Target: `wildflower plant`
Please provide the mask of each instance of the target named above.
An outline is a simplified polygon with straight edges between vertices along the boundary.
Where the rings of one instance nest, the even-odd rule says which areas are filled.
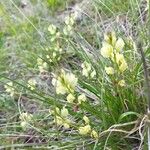
[[[51,104],[47,106],[50,107],[50,114],[45,118],[51,122],[48,124],[48,128],[52,128],[56,136],[59,132],[59,136],[63,138],[65,136],[62,134],[66,134],[70,131],[70,136],[76,135],[80,139],[85,142],[87,138],[95,144],[100,141],[103,143],[105,140],[105,136],[111,126],[125,120],[128,121],[132,121],[133,118],[138,119],[139,114],[136,111],[138,106],[134,106],[135,97],[130,93],[132,85],[129,86],[126,74],[130,73],[131,71],[130,67],[126,60],[126,56],[125,49],[126,45],[125,41],[121,37],[117,37],[115,32],[112,32],[104,34],[104,39],[102,43],[102,47],[100,47],[97,55],[100,59],[101,55],[104,63],[99,62],[102,60],[92,58],[93,56],[89,55],[81,49],[80,55],[78,52],[75,48],[79,48],[80,46],[74,47],[74,44],[70,37],[66,37],[69,33],[67,30],[71,31],[71,26],[73,26],[74,22],[70,17],[66,22],[65,28],[68,28],[63,34],[66,39],[68,38],[67,44],[72,45],[72,49],[75,49],[75,54],[80,56],[80,63],[76,64],[77,71],[75,68],[69,70],[64,67],[59,67],[60,70],[56,70],[54,69],[51,73],[50,70],[51,64],[60,60],[62,56],[62,49],[58,40],[61,34],[59,30],[53,25],[48,26],[48,30],[51,36],[51,48],[47,48],[43,53],[41,59],[40,56],[37,60],[38,69],[40,73],[49,72],[51,76],[50,81],[52,85],[51,89],[48,94],[38,89],[38,84],[37,80],[31,78],[27,82],[27,86],[30,91],[32,96],[40,100],[49,104]],[[33,124],[33,115],[28,113],[22,113],[19,118],[20,118],[22,128],[25,129],[32,126],[28,126],[31,124],[37,128],[42,128],[37,124]],[[13,96],[15,91],[7,85],[5,87],[7,92],[9,92]],[[127,117],[131,114],[132,117]],[[54,90],[54,93],[50,92]],[[116,137],[116,134],[112,135]],[[52,52],[50,56],[50,51]],[[136,92],[134,90],[134,95]],[[97,144],[98,148],[100,146]],[[9,85],[13,86],[12,84]]]
[[[47,27],[49,46],[42,47],[40,53],[36,54],[36,64],[30,73],[37,78],[28,78],[24,77],[24,82],[19,80],[14,80],[14,82],[19,87],[17,92],[16,105],[19,109],[24,109],[18,112],[25,112],[14,117],[20,124],[23,129],[32,129],[42,140],[39,138],[43,143],[48,145],[51,149],[55,149],[54,144],[59,147],[55,148],[57,149],[120,149],[130,149],[135,139],[139,142],[135,144],[142,142],[144,135],[144,131],[148,121],[147,119],[147,115],[144,114],[147,106],[145,95],[141,92],[143,89],[142,69],[136,43],[134,39],[130,37],[125,37],[124,35],[114,31],[104,33],[103,38],[99,37],[98,27],[96,27],[96,40],[91,42],[90,40],[81,33],[75,32],[76,26],[76,16],[71,14],[65,18],[65,21],[61,27],[51,24]],[[8,82],[4,87],[4,91],[9,94],[13,98],[16,93],[13,82]],[[33,107],[34,103],[33,102],[31,110],[36,109],[35,114],[26,110],[28,105],[26,101],[39,101],[39,104]],[[37,68],[40,75],[46,74],[47,76],[46,80],[37,75],[37,71],[33,70]],[[11,127],[15,133],[19,130],[16,122],[16,127]],[[43,82],[48,88],[38,88]],[[33,141],[29,139],[24,140],[28,145],[27,141]],[[28,130],[24,130],[24,135],[25,135]],[[150,53],[148,48],[146,52]],[[36,119],[33,118],[37,115]]]

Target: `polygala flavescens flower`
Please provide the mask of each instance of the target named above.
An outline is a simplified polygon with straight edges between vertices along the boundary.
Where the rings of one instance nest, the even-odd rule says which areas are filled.
[[[78,96],[78,103],[81,104],[81,103],[86,101],[86,97],[84,93],[82,93],[82,94]]]
[[[27,113],[21,113],[19,119],[20,117],[21,123],[19,124],[23,127],[21,128],[26,128],[31,121],[32,123],[33,117],[33,115],[26,112]]]
[[[90,73],[90,77],[93,78],[96,76],[96,72],[95,69]]]
[[[114,46],[116,42],[117,39],[116,36],[115,32],[107,32],[109,33],[105,33],[104,36],[104,40],[111,45],[113,45]]]
[[[123,72],[128,68],[128,66],[124,57],[123,54],[116,53],[116,63],[118,64],[119,68],[120,71]]]
[[[108,75],[113,75],[114,73],[114,68],[110,67],[105,67],[105,70]]]
[[[125,80],[120,80],[118,83],[119,86],[124,87],[125,85]]]
[[[65,22],[66,26],[67,25],[73,26],[75,22],[75,17],[72,13],[71,15],[66,17]]]
[[[127,62],[126,64],[126,61],[122,61],[122,62],[119,67],[119,69],[122,73],[123,72],[128,68]]]
[[[91,133],[91,137],[97,139],[99,138],[97,137],[99,137],[97,132],[94,130],[92,130]]]
[[[64,107],[60,110],[57,106],[55,110],[55,111],[52,112],[53,115],[55,115],[54,120],[54,124],[55,122],[58,126],[62,126],[67,129],[67,128],[71,128],[70,127],[71,120],[69,119],[68,118],[69,113],[67,108]]]
[[[13,87],[13,82],[9,82],[5,85],[4,86],[5,88],[7,93],[9,93],[11,97],[13,97],[15,93],[15,91]]]
[[[71,35],[73,32],[73,26],[75,22],[75,17],[72,13],[71,15],[67,16],[65,20],[65,25],[63,29],[63,33],[66,35]]]
[[[116,51],[120,52],[124,47],[125,44],[122,38],[119,38],[116,43],[115,46]]]
[[[79,127],[79,134],[84,135],[86,135],[91,132],[91,126],[89,124],[82,127]]]
[[[86,116],[84,116],[83,119],[85,122],[85,124],[89,124],[90,121],[88,117]]]
[[[53,42],[55,42],[56,39],[60,37],[60,32],[57,31],[57,27],[55,25],[51,24],[50,26],[49,24],[48,30],[51,35],[50,41]]]
[[[104,58],[108,58],[112,56],[113,54],[113,47],[109,44],[105,42],[104,41],[101,49],[101,54]]]
[[[101,55],[106,58],[107,58],[111,57],[109,58],[113,59],[114,55],[116,52],[120,52],[124,47],[125,44],[122,38],[118,38],[117,40],[115,33],[113,32],[109,32],[111,33],[104,34],[104,40],[101,50]]]
[[[37,60],[37,64],[40,72],[43,72],[47,70],[47,63],[42,60],[44,59],[38,58]]]
[[[57,29],[55,25],[51,24],[50,26],[49,24],[48,30],[50,33],[50,34],[54,35],[55,34]]]
[[[69,103],[73,103],[75,99],[75,96],[74,95],[70,93],[67,97],[68,98],[66,98]]]
[[[63,117],[67,117],[69,113],[68,112],[68,108],[67,110],[64,106],[61,110],[61,116]]]
[[[89,77],[94,78],[95,74],[96,76],[96,71],[93,69],[91,64],[85,61],[81,64],[82,70],[82,75],[86,77]]]
[[[67,73],[63,70],[61,70],[61,72],[59,76],[53,78],[52,81],[53,86],[57,87],[56,88],[56,93],[59,94],[74,93],[75,88],[77,84],[78,80],[75,75],[71,73]]]
[[[122,38],[118,38],[117,40],[115,33],[113,32],[111,32],[107,34],[104,34],[104,40],[101,50],[101,55],[105,58],[109,58],[115,63],[117,63],[118,67],[116,68],[118,68],[120,72],[124,72],[128,67],[128,66],[125,59],[123,54],[121,52],[123,49],[125,44]],[[114,69],[110,67],[105,67],[105,70],[107,74],[114,74]]]
[[[123,49],[125,44],[122,38],[119,38],[117,39],[115,32],[111,31],[113,32],[109,32],[105,34],[104,35],[104,41],[112,46],[114,49],[115,50],[119,52],[120,51]]]
[[[88,63],[85,61],[81,64],[82,70],[82,75],[88,77],[89,76],[89,72],[90,72],[92,68],[90,63]]]
[[[28,87],[32,90],[34,90],[37,83],[35,79],[31,79],[29,80],[28,81]]]

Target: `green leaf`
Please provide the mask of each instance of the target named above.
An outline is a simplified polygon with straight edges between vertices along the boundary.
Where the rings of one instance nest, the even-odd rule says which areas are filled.
[[[132,115],[136,115],[134,116],[140,117],[140,114],[136,112],[128,111],[130,112],[126,112],[122,114],[121,115],[118,120],[120,122],[126,117]]]

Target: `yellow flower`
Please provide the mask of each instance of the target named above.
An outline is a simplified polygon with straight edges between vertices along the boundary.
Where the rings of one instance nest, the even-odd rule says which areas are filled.
[[[127,61],[123,61],[119,67],[119,70],[122,72],[124,72],[128,67],[127,63],[125,62]]]
[[[69,103],[73,103],[73,102],[75,99],[74,95],[72,94],[70,94],[67,96],[67,100]]]
[[[58,116],[59,113],[60,115],[60,110],[57,106],[55,109],[55,110]]]
[[[4,86],[5,88],[7,93],[9,93],[11,97],[13,97],[15,93],[15,91],[13,87],[13,82],[9,82],[5,85]]]
[[[92,138],[98,139],[98,137],[99,137],[97,132],[94,130],[92,130],[91,135]]]
[[[52,55],[53,58],[56,58],[57,55],[56,52],[53,52]]]
[[[118,64],[119,68],[120,71],[123,72],[128,68],[128,66],[123,55],[123,54],[116,53],[116,63]]]
[[[36,85],[36,80],[35,79],[32,79],[28,80],[28,87],[32,90],[34,90]]]
[[[82,71],[82,75],[86,77],[88,77],[89,73],[86,69],[83,69]]]
[[[57,77],[57,79],[55,78],[52,79],[52,83],[54,87],[55,85],[56,89],[56,93],[59,94],[73,93],[77,84],[78,79],[76,78],[74,74],[70,73],[67,73],[63,70],[62,69],[60,76]]]
[[[82,75],[86,77],[88,77],[91,70],[92,69],[91,64],[85,61],[81,64],[82,70]]]
[[[69,15],[71,16],[67,16],[65,22],[66,26],[67,25],[73,26],[75,22],[75,16],[73,15]]]
[[[84,116],[83,119],[85,122],[85,124],[89,124],[90,121],[88,117],[86,116]]]
[[[105,70],[108,75],[110,75],[114,74],[114,69],[111,67],[105,67]]]
[[[42,65],[43,64],[43,60],[41,58],[37,58],[37,63],[38,65]]]
[[[65,87],[64,86],[61,82],[60,78],[57,79],[53,78],[52,81],[52,85],[56,87],[56,93],[59,94],[65,94],[67,92],[67,88]]]
[[[91,64],[85,61],[84,61],[81,66],[82,68],[88,70],[86,71],[91,71]]]
[[[54,120],[54,124],[55,122],[58,126],[62,126],[67,129],[68,128],[70,128],[70,124],[71,122],[68,118],[69,113],[68,112],[68,111],[64,106],[61,110],[57,107],[55,108],[56,110],[55,109],[56,113]],[[54,111],[52,113],[54,116]]]
[[[91,130],[91,126],[89,125],[87,125],[83,127],[79,127],[79,134],[84,135],[88,134],[88,132],[89,134]]]
[[[59,116],[55,116],[54,121],[58,126],[63,124],[63,119]]]
[[[32,120],[33,116],[33,115],[26,112],[27,113],[21,113],[19,118],[21,119],[19,120],[30,122]]]
[[[96,76],[96,72],[97,71],[93,70],[90,75],[91,78],[94,78]]]
[[[28,127],[28,123],[32,122],[33,118],[33,115],[32,114],[28,114],[27,112],[25,113],[20,114],[20,117],[19,117],[21,121],[20,126],[21,124],[22,128],[24,128]]]
[[[116,42],[116,38],[117,40],[115,32],[110,32],[105,34],[104,35],[104,40],[111,45],[114,46]]]
[[[81,102],[85,102],[86,101],[86,97],[84,93],[78,96],[78,103],[81,104]]]
[[[101,54],[104,58],[108,58],[112,56],[113,52],[113,47],[109,44],[105,42],[104,42],[102,47],[101,50]]]
[[[119,66],[123,61],[125,61],[123,54],[117,53],[116,54],[116,62]]]
[[[68,26],[65,26],[63,30],[64,35],[69,35],[70,34],[71,36],[72,32],[72,28],[69,24]]]
[[[68,112],[68,111],[64,106],[62,110],[61,108],[61,116],[65,118],[66,117],[67,117],[69,113]]]
[[[117,51],[118,52],[122,50],[125,44],[122,38],[119,38],[116,43],[115,46],[115,48]]]
[[[63,123],[64,128],[66,129],[70,128],[70,125],[67,123]]]
[[[65,28],[64,26],[63,33],[66,35],[71,35],[73,33],[72,28],[73,30],[73,26],[75,22],[75,16],[73,15],[69,15],[71,16],[66,17],[65,24]]]
[[[125,81],[124,80],[120,80],[118,83],[119,86],[124,87],[125,85]]]
[[[145,9],[145,11],[149,10],[150,1],[149,0],[145,0],[147,1],[147,5]]]
[[[28,127],[28,123],[26,121],[22,121],[20,124],[23,129],[24,127],[24,129]]]
[[[56,33],[56,29],[57,29],[55,25],[51,24],[53,25],[49,25],[48,30],[50,33],[50,34],[54,35]]]
[[[49,59],[49,62],[53,62],[53,61],[48,54],[47,56],[46,54],[46,58]]]
[[[40,72],[44,72],[47,68],[47,63],[45,62],[40,58],[38,58],[37,61],[38,67]]]

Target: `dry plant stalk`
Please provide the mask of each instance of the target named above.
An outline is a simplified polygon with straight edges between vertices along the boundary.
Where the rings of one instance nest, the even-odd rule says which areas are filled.
[[[138,44],[139,53],[140,52],[143,65],[144,72],[145,84],[145,91],[147,96],[147,100],[148,106],[147,111],[148,121],[150,118],[150,85],[148,71],[147,67],[148,69],[147,65],[144,53],[142,46],[142,44],[140,41]],[[150,127],[149,126],[150,126],[148,122],[148,126],[147,132],[148,136],[148,150],[150,150]]]

